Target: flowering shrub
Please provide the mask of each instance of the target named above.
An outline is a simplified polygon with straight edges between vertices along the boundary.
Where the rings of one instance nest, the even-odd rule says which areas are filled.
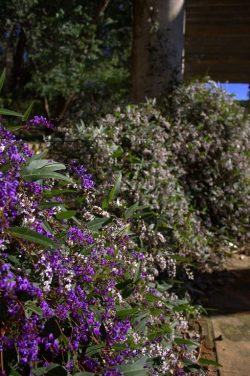
[[[44,155],[33,155],[26,145],[1,124],[0,131],[0,305],[0,375],[72,375],[76,376],[91,375],[119,376],[124,375],[189,375],[195,361],[197,342],[187,337],[188,318],[198,313],[185,299],[180,300],[168,290],[168,284],[154,282],[148,283],[143,256],[134,241],[128,236],[129,224],[106,212],[93,204],[94,194],[94,182],[84,167],[73,161],[67,170],[63,164],[44,159]],[[34,118],[27,125],[36,125],[42,118]],[[51,126],[43,118],[43,125]],[[114,189],[107,198],[112,198]]]
[[[177,158],[179,165],[184,172],[180,180],[185,191],[191,198],[191,203],[207,228],[232,238],[248,241],[250,234],[249,230],[250,204],[249,172],[250,130],[248,117],[244,109],[237,104],[229,94],[212,84],[197,83],[177,88],[171,96],[167,98],[163,107],[163,113],[170,122],[172,126],[167,130],[168,146]]]
[[[244,110],[220,89],[199,82],[188,86],[180,86],[157,107],[154,102],[117,109],[112,113],[102,118],[96,123],[86,125],[82,122],[74,127],[58,129],[65,135],[65,147],[57,149],[54,139],[52,152],[65,150],[73,156],[89,161],[93,167],[92,171],[99,183],[97,188],[101,197],[105,187],[112,181],[112,176],[122,171],[122,199],[117,202],[119,209],[133,204],[150,208],[141,210],[137,207],[136,217],[141,216],[143,220],[135,222],[134,229],[140,239],[138,244],[149,251],[146,256],[153,274],[158,275],[160,271],[167,270],[168,275],[175,275],[176,261],[180,259],[185,268],[190,259],[206,266],[212,261],[216,263],[223,254],[213,250],[227,248],[232,244],[228,240],[246,240],[249,235],[249,127]]]
[[[200,221],[190,209],[190,202],[179,182],[179,178],[184,173],[183,169],[179,168],[178,161],[167,145],[169,141],[168,130],[171,126],[152,102],[137,106],[129,106],[124,109],[118,108],[114,113],[99,120],[98,124],[80,124],[75,127],[63,131],[65,135],[65,147],[72,157],[77,154],[79,159],[86,160],[93,167],[92,172],[99,183],[99,196],[112,181],[112,177],[121,171],[122,175],[122,182],[120,196],[117,205],[120,210],[134,204],[136,221],[132,222],[133,230],[137,233],[141,247],[147,252],[146,257],[148,268],[154,276],[158,276],[159,272],[167,272],[172,278],[176,273],[176,255],[187,270],[188,256],[192,260],[198,260],[202,263],[206,262],[209,255],[209,249],[206,238],[206,233],[202,226]],[[54,143],[51,149],[54,155],[56,149]],[[60,146],[59,154],[65,148]]]

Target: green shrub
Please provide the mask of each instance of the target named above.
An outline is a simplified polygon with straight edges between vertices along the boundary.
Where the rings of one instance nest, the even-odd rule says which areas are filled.
[[[92,172],[99,184],[99,199],[101,203],[103,189],[110,185],[119,170],[122,174],[122,195],[116,206],[116,211],[121,207],[137,203],[145,208],[137,211],[136,216],[141,218],[132,228],[138,235],[139,244],[147,251],[153,274],[158,275],[159,270],[168,269],[168,275],[174,274],[173,262],[189,257],[203,265],[221,254],[214,252],[220,243],[220,250],[231,245],[229,241],[246,240],[249,234],[249,186],[246,181],[249,177],[249,129],[246,115],[243,109],[225,93],[213,85],[195,83],[188,86],[180,86],[157,107],[154,102],[118,108],[112,113],[91,124],[80,123],[73,127],[58,129],[64,136],[64,148],[61,144],[61,138],[53,140],[53,154],[58,150],[56,141],[60,141],[60,152],[66,148],[67,153],[79,158],[92,166]]]
[[[101,201],[103,191],[113,181],[113,177],[120,170],[122,175],[121,200],[117,201],[118,207],[126,207],[136,203],[144,208],[137,208],[136,215],[142,219],[134,223],[133,230],[138,234],[139,242],[143,249],[149,252],[149,263],[154,275],[159,274],[155,266],[161,270],[168,269],[169,276],[176,273],[172,255],[178,253],[179,259],[187,257],[205,262],[209,255],[206,235],[198,219],[190,208],[190,204],[179,182],[179,178],[184,172],[178,168],[178,161],[168,146],[169,137],[167,133],[170,125],[152,103],[148,101],[145,105],[137,106],[128,106],[123,109],[118,109],[113,113],[99,120],[97,124],[88,124],[80,123],[74,128],[59,130],[65,133],[65,146],[69,154],[74,155],[92,166],[92,171],[99,184],[99,196]],[[56,147],[53,143],[53,153]]]
[[[250,192],[249,183],[250,130],[248,117],[244,109],[238,105],[232,97],[214,84],[206,84],[197,82],[191,85],[178,87],[166,100],[163,109],[163,114],[169,121],[171,125],[167,130],[168,143],[167,147],[177,158],[178,164],[184,173],[179,180],[190,200],[197,214],[207,228],[228,237],[245,240],[249,239]]]

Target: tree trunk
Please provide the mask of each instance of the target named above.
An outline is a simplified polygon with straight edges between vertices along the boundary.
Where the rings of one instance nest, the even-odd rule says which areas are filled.
[[[132,75],[133,97],[135,101],[142,101],[146,98],[152,98],[157,97],[170,88],[174,83],[179,82],[182,78],[183,70],[184,32],[184,0],[133,0],[133,38],[132,61]]]

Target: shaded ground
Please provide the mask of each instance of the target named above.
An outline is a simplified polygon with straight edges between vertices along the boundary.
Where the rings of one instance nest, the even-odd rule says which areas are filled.
[[[228,260],[223,271],[209,274],[205,274],[199,277],[197,282],[191,288],[193,295],[202,302],[209,312],[210,321],[212,325],[209,335],[208,343],[210,343],[210,353],[215,346],[218,362],[223,366],[219,371],[219,376],[250,376],[250,256],[236,255],[232,259]],[[205,329],[205,333],[207,324],[203,324],[203,334]],[[213,374],[208,372],[208,375]]]

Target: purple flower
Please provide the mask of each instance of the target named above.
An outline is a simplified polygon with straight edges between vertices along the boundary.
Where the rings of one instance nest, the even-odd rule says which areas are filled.
[[[115,369],[110,369],[104,372],[103,375],[104,376],[123,376],[123,373],[118,370],[119,369],[113,368]]]
[[[28,128],[34,126],[43,126],[47,128],[53,129],[54,127],[54,125],[43,116],[40,116],[36,115],[30,120],[26,124]]]
[[[80,245],[90,245],[94,243],[94,240],[92,236],[85,231],[84,231],[77,227],[71,227],[68,232],[70,240]]]
[[[77,162],[76,160],[72,160],[69,166],[69,171],[73,174],[80,180],[80,184],[83,189],[90,190],[94,188],[94,182],[91,175],[87,173],[87,171],[85,167]]]

